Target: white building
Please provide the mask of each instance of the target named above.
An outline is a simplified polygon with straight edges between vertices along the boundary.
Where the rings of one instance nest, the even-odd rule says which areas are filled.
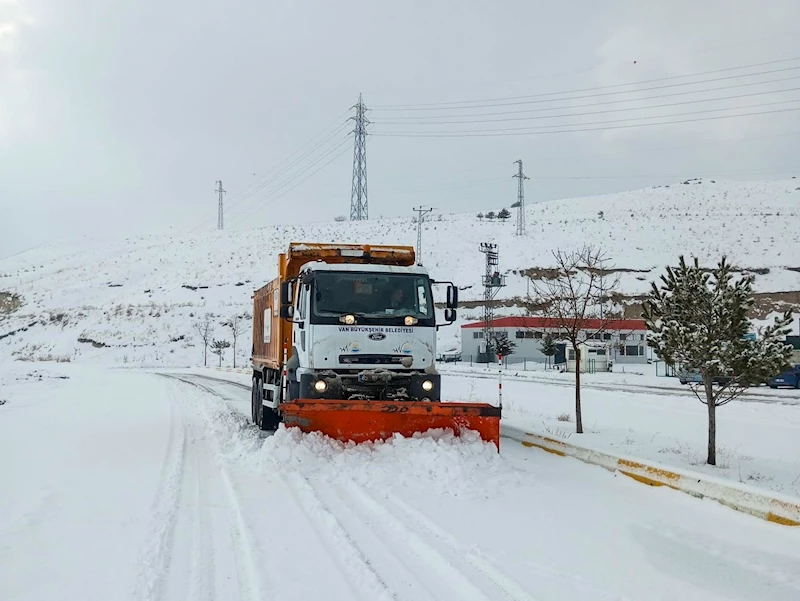
[[[609,357],[609,346],[601,341],[587,341],[589,342],[579,344],[581,369],[582,373],[589,373],[609,371],[610,362]],[[566,371],[571,372],[576,372],[576,360],[574,348],[567,346],[566,351]]]
[[[586,321],[584,332],[593,334],[594,339],[606,349],[605,362],[613,364],[636,364],[646,363],[654,359],[653,353],[646,343],[646,326],[644,320],[632,319],[624,319],[606,320],[604,329],[602,320],[590,319]],[[558,330],[553,319],[544,317],[501,317],[493,320],[492,325],[494,332],[507,334],[509,340],[515,343],[516,347],[512,355],[507,358],[510,363],[528,361],[545,363],[547,359],[540,348],[545,334],[551,333],[557,336]],[[483,342],[484,332],[484,323],[480,321],[462,325],[462,361],[476,361]],[[567,345],[561,340],[556,357],[550,360],[557,365],[567,363]],[[593,359],[598,360],[602,355],[595,352]],[[597,330],[603,331],[596,335]]]

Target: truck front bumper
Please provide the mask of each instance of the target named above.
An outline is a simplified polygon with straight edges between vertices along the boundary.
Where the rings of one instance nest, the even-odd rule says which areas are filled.
[[[440,374],[428,374],[416,372],[405,372],[385,370],[363,370],[357,373],[340,373],[329,371],[305,373],[300,374],[299,399],[339,399],[348,400],[352,399],[373,400],[417,400],[440,401]],[[324,390],[322,385],[317,386],[317,382],[324,382]]]

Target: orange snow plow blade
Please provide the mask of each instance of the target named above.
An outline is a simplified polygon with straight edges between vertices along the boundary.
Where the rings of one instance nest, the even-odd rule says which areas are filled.
[[[343,442],[351,441],[358,443],[379,439],[389,439],[396,433],[408,438],[416,432],[424,432],[430,429],[451,428],[457,436],[464,430],[475,430],[484,441],[491,442],[499,449],[501,408],[481,403],[446,403],[419,401],[305,400],[301,399],[280,406],[286,427],[297,427],[304,432],[316,431]]]

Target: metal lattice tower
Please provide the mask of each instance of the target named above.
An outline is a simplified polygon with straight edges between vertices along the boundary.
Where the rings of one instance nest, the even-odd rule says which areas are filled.
[[[412,210],[418,213],[417,224],[417,244],[416,249],[417,265],[422,265],[422,226],[426,215],[432,212],[434,208],[423,208],[421,206]]]
[[[226,191],[222,187],[222,181],[218,180],[216,183],[218,187],[214,191],[218,193],[218,217],[217,230],[223,230],[224,228],[223,197]]]
[[[484,292],[484,313],[483,328],[485,349],[483,351],[486,363],[489,361],[489,346],[493,337],[493,302],[500,289],[505,286],[505,276],[500,274],[498,269],[499,261],[499,254],[497,250],[497,245],[493,243],[481,243],[480,251],[486,255],[485,268],[485,273],[483,278]]]
[[[368,220],[368,212],[367,174],[366,151],[366,129],[370,122],[366,117],[366,109],[360,93],[358,102],[354,107],[357,115],[350,117],[356,123],[353,131],[354,137],[354,150],[350,216],[350,220]]]
[[[517,221],[517,235],[522,236],[526,233],[525,213],[524,192],[524,180],[529,179],[523,172],[523,164],[521,159],[514,162],[518,165],[518,173],[513,176],[513,177],[518,179]]]

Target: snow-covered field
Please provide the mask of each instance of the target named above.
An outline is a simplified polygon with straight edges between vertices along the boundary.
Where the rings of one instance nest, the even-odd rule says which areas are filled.
[[[584,435],[575,435],[573,374],[560,374],[563,385],[506,377],[503,382],[504,400],[504,424],[563,439],[583,446],[701,472],[800,498],[800,396],[794,391],[770,391],[777,401],[742,398],[719,409],[717,416],[718,467],[706,465],[707,409],[689,392],[680,393],[630,386],[615,390],[613,385],[598,385],[588,374],[582,392]],[[475,376],[455,375],[444,378],[443,388],[451,392],[453,400],[474,400],[497,401],[497,376],[478,372]]]
[[[73,365],[4,363],[0,378],[4,403],[0,409],[0,480],[11,494],[0,495],[0,598],[18,601],[46,599],[332,599],[473,599],[477,600],[746,599],[794,600],[800,597],[800,533],[674,491],[650,488],[597,468],[504,441],[502,455],[484,443],[434,434],[375,445],[349,446],[284,430],[266,438],[246,422],[250,395],[246,388],[185,373],[170,377],[134,370]]]
[[[416,225],[409,220],[393,220],[277,226],[254,230],[151,236],[120,240],[99,238],[58,241],[0,261],[0,292],[18,294],[23,305],[4,320],[0,308],[0,354],[15,353],[20,359],[46,357],[130,365],[195,365],[202,355],[191,325],[202,314],[213,313],[219,323],[236,313],[251,311],[250,293],[275,276],[277,256],[292,241],[416,244]],[[480,221],[472,214],[435,215],[424,227],[424,262],[435,278],[454,281],[462,288],[461,301],[482,299],[480,280],[484,267],[479,242],[497,242],[502,270],[508,273],[508,286],[500,292],[499,300],[526,295],[527,285],[519,270],[552,266],[551,252],[557,248],[571,249],[587,243],[601,245],[613,259],[615,267],[638,271],[620,273],[623,293],[640,294],[681,254],[694,255],[711,264],[725,252],[738,267],[757,269],[755,288],[759,292],[800,291],[800,269],[800,246],[800,234],[796,226],[800,212],[800,179],[774,182],[728,182],[707,180],[601,196],[533,204],[527,211],[528,235],[517,238],[513,219],[505,223]],[[440,348],[458,346],[459,325],[440,330]],[[461,309],[462,321],[480,317],[480,309]],[[238,354],[240,363],[248,357],[250,345],[246,339]],[[215,336],[230,338],[228,332],[218,324]],[[24,327],[29,327],[13,336],[3,336]],[[498,313],[520,311],[510,306]]]
[[[454,439],[442,433],[355,447],[284,430],[267,437],[249,425],[249,375],[198,368],[203,352],[191,325],[206,312],[215,315],[215,338],[231,338],[221,321],[250,310],[250,292],[275,276],[277,254],[292,240],[414,244],[416,227],[410,220],[377,220],[366,222],[277,226],[252,231],[60,241],[0,261],[0,473],[4,494],[0,496],[0,599],[444,599],[582,600],[641,599],[800,599],[800,531],[771,524],[674,491],[651,489],[603,470],[503,440],[501,454],[478,440]],[[551,250],[600,243],[622,269],[623,292],[640,294],[682,252],[713,262],[724,252],[739,267],[757,269],[757,291],[800,291],[800,264],[800,184],[789,182],[694,182],[612,195],[539,204],[528,208],[528,237],[514,237],[514,223],[481,223],[472,215],[444,215],[425,224],[425,263],[435,278],[456,281],[464,301],[480,299],[481,241],[497,241],[509,284],[501,299],[526,294],[522,269],[550,266]],[[650,366],[623,366],[627,372],[584,376],[584,435],[574,439],[572,375],[510,367],[505,373],[504,425],[576,441],[582,445],[710,474],[788,495],[800,497],[800,399],[795,391],[756,390],[718,411],[719,468],[704,466],[705,408],[673,379],[657,377]],[[442,365],[448,400],[496,400],[495,368]],[[458,346],[458,326],[440,329],[439,351]],[[249,331],[240,340],[236,364],[245,367],[250,349]],[[476,308],[461,311],[461,320],[479,317]]]

